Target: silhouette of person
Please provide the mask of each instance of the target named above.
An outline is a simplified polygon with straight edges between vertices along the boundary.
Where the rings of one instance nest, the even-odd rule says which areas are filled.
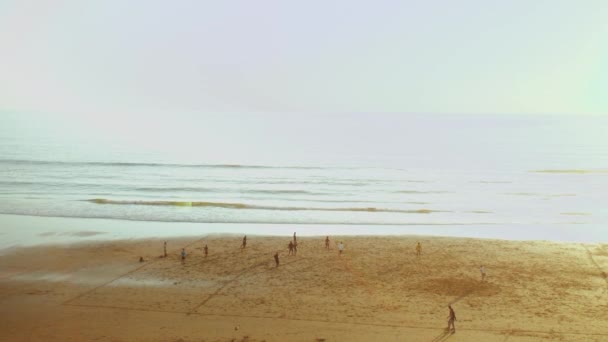
[[[456,316],[454,311],[450,304],[448,307],[449,309],[448,323],[448,327],[447,330],[450,331],[455,332],[455,326],[454,322],[456,321]]]

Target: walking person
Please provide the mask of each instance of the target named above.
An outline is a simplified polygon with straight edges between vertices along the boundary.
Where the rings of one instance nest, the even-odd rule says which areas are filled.
[[[448,322],[448,326],[447,330],[448,332],[451,331],[454,333],[455,333],[455,326],[456,316],[454,311],[451,306],[452,305],[448,305],[449,311]]]
[[[416,246],[415,250],[416,248],[416,256],[420,256],[421,254],[422,249],[421,244],[420,242],[417,242]]]
[[[290,241],[288,245],[289,252],[288,255],[292,255],[294,251],[294,246],[292,241]]]
[[[181,259],[182,263],[184,263],[186,258],[187,254],[185,250],[185,248],[183,248],[181,252]]]
[[[328,236],[327,236],[325,240],[325,247],[328,251],[330,248],[330,240]]]
[[[245,249],[247,244],[247,238],[248,237],[244,236],[242,242],[241,249]]]
[[[342,241],[340,241],[338,245],[339,255],[343,255],[342,254],[344,250],[344,246],[345,247]]]
[[[294,232],[293,237],[293,255],[295,256],[297,253],[297,245],[296,232]]]
[[[164,241],[164,252],[163,257],[166,258],[167,256],[167,243],[168,242]]]
[[[486,275],[486,271],[484,266],[482,264],[480,268],[481,279],[482,283],[485,279]]]
[[[279,267],[279,256],[278,251],[276,254],[275,252],[274,258],[276,265],[276,267]]]
[[[207,243],[204,247],[204,251],[205,259],[208,255],[208,248]]]

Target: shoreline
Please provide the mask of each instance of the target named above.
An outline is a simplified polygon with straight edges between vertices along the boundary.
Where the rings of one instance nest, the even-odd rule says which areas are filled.
[[[574,341],[599,341],[608,338],[608,320],[604,319],[608,300],[606,273],[608,269],[608,244],[589,244],[417,236],[331,236],[330,251],[324,248],[323,237],[302,236],[298,233],[298,254],[290,257],[286,247],[291,237],[248,236],[248,246],[243,252],[239,248],[242,236],[200,236],[168,239],[168,258],[162,258],[162,240],[154,239],[102,241],[59,245],[32,246],[14,249],[0,258],[0,338],[17,341],[35,340],[196,341],[293,341],[443,340],[528,341],[563,339]],[[456,334],[445,334],[447,304],[452,304],[457,313]],[[347,250],[339,257],[335,243],[344,241]],[[486,268],[488,276],[483,282],[479,276],[480,263]],[[413,248],[419,240],[422,244],[422,256],[416,256]],[[180,261],[179,253],[184,246],[188,254],[184,263]],[[275,267],[273,254],[279,252],[281,266]],[[209,245],[210,255],[204,258],[203,245]]]
[[[265,236],[290,236],[295,230],[302,236],[321,236],[332,235],[355,236],[433,236],[480,239],[495,239],[511,241],[545,241],[587,243],[600,243],[608,241],[608,232],[601,225],[570,225],[548,224],[525,225],[521,224],[459,225],[327,225],[317,224],[268,224],[246,223],[205,223],[136,221],[109,219],[50,217],[0,214],[0,218],[3,228],[0,232],[0,251],[7,248],[54,244],[68,244],[78,242],[108,241],[130,239],[142,239],[199,236],[213,234],[241,234]]]

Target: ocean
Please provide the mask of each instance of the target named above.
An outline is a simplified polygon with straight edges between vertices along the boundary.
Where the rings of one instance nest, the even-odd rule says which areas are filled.
[[[410,140],[402,142],[410,147],[400,156],[398,143],[392,142],[390,153],[367,151],[357,154],[342,158],[338,151],[323,151],[317,158],[277,158],[274,163],[256,156],[255,145],[243,153],[243,163],[223,163],[190,154],[190,158],[178,160],[118,146],[99,149],[97,142],[67,141],[61,137],[36,134],[14,125],[14,119],[0,131],[0,214],[54,217],[94,218],[141,221],[208,223],[338,225],[372,225],[380,233],[388,226],[393,234],[400,227],[454,226],[463,231],[473,226],[521,227],[551,226],[576,232],[587,227],[599,229],[608,223],[608,147],[586,139],[584,133],[578,141],[561,139],[530,141],[539,131],[538,119],[528,133],[520,121],[511,125],[506,134],[503,126],[496,142],[476,120],[465,121],[465,126],[453,124],[455,130],[477,124],[483,139],[455,143],[460,155],[454,156],[454,149],[423,146]],[[600,120],[601,125],[589,122],[590,131],[604,130],[605,120]],[[505,136],[514,138],[514,144],[505,143]],[[565,121],[562,125],[572,127],[572,122]],[[424,125],[433,126],[426,118]]]

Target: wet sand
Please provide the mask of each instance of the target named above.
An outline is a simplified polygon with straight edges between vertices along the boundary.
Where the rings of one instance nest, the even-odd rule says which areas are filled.
[[[21,341],[230,341],[516,341],[556,340],[573,341],[607,341],[608,335],[608,244],[586,244],[429,237],[331,237],[331,250],[324,249],[324,237],[300,237],[297,256],[288,256],[287,245],[291,237],[267,237],[249,236],[247,249],[240,251],[241,236],[209,236],[168,240],[169,257],[162,258],[162,240],[133,240],[16,248],[0,255],[0,340]],[[452,304],[457,317],[455,334],[446,334],[448,304]],[[343,240],[347,249],[341,257],[335,244]],[[414,249],[417,240],[423,244],[422,256],[416,256]],[[183,264],[178,257],[183,246],[189,254]],[[480,264],[487,269],[486,281],[480,281]],[[281,265],[276,269],[273,256],[279,251]],[[209,245],[209,257],[203,258],[203,247]]]

